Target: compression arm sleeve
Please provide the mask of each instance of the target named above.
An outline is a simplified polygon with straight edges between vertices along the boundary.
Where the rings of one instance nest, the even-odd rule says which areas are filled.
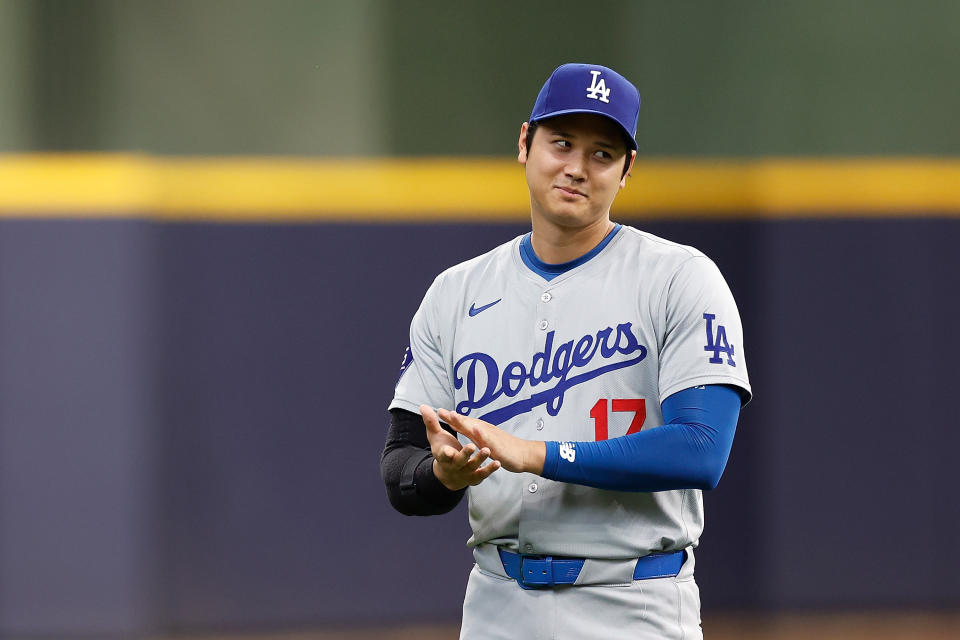
[[[623,491],[650,492],[677,489],[712,489],[717,486],[730,452],[741,405],[740,395],[734,387],[718,385],[684,389],[668,397],[662,404],[664,425],[632,434],[603,441],[565,443],[547,442],[543,477],[550,479],[604,489]],[[560,454],[560,444],[564,445],[564,458]]]
[[[459,503],[466,490],[450,491],[438,480],[433,472],[433,459],[422,416],[406,410],[395,408],[390,411],[391,422],[380,464],[382,478],[385,484],[390,504],[403,515],[437,515],[449,512]],[[449,426],[441,424],[450,432]]]

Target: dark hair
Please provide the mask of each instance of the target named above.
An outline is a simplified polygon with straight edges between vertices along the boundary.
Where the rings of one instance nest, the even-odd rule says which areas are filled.
[[[528,123],[525,141],[527,155],[529,155],[532,147],[534,136],[541,123],[550,119]],[[622,174],[622,177],[626,175],[630,165],[631,156],[630,152],[632,148],[631,141],[621,129],[620,133],[626,151],[625,156],[625,161]]]

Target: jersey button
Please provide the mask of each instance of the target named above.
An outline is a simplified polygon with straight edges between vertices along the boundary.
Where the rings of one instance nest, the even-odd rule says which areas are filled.
[[[550,301],[552,299],[552,295],[548,292],[544,292],[541,296],[541,301],[545,303]]]
[[[549,324],[547,320],[543,318],[538,324],[538,328],[541,330],[545,330],[548,328]]]
[[[538,485],[535,483],[531,483],[528,487],[529,492],[531,493],[535,493],[538,489]]]
[[[544,422],[542,418],[538,418],[536,422],[536,429],[541,431],[544,427]]]

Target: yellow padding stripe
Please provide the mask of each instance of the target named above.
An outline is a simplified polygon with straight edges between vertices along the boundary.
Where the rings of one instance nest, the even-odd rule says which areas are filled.
[[[254,157],[168,157],[128,154],[30,154],[0,156],[0,217],[110,217],[188,220],[252,221],[367,220],[525,220],[530,213],[523,168],[510,159],[476,158],[379,159]],[[906,158],[706,160],[660,158],[639,160],[612,210],[618,218],[755,218],[935,215],[960,216],[960,159]]]

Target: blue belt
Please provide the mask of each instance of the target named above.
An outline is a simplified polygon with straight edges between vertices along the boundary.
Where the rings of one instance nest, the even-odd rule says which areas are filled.
[[[517,581],[523,589],[547,588],[556,585],[569,585],[575,583],[585,562],[584,558],[576,558],[517,554],[498,548],[500,558],[507,576]],[[679,572],[686,558],[686,552],[682,550],[673,552],[651,554],[638,559],[633,575],[634,580],[669,577],[675,577]]]

